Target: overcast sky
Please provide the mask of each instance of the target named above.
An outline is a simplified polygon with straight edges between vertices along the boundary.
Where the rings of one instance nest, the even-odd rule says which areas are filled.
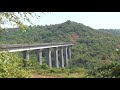
[[[46,25],[55,24],[62,23],[68,20],[74,21],[80,23],[84,24],[85,25],[89,26],[96,29],[104,28],[105,29],[120,29],[120,12],[51,12],[49,13],[41,14],[41,18],[40,16],[39,20],[31,18],[32,22],[36,25],[43,25],[48,24]]]

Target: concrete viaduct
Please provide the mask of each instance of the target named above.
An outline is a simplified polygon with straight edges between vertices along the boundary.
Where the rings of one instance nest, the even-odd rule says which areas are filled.
[[[58,44],[54,43],[43,43],[41,44],[29,44],[31,45],[27,44],[18,44],[2,45],[0,46],[2,50],[3,49],[5,51],[12,52],[16,52],[21,51],[23,54],[23,58],[25,59],[29,59],[29,51],[32,50],[36,50],[37,59],[40,65],[42,65],[42,50],[45,49],[46,51],[47,59],[47,63],[50,68],[52,68],[51,52],[51,49],[54,49],[54,55],[55,67],[58,68],[60,67],[65,68],[63,67],[68,66],[68,59],[72,58],[71,57],[71,47],[75,44],[69,43],[56,43]],[[59,59],[61,60],[58,60],[58,50],[60,51],[59,56],[60,54],[60,58]],[[60,65],[59,63],[60,61]]]

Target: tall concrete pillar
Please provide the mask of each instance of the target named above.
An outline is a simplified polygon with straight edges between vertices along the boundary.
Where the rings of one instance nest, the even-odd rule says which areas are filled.
[[[22,52],[23,56],[23,59],[25,59],[29,60],[29,52],[28,51],[24,51]],[[23,60],[23,64],[25,68],[26,66],[26,60]]]
[[[23,51],[23,57],[24,59],[28,59],[29,61],[29,52],[27,51]]]
[[[68,59],[71,59],[71,46],[68,46],[67,53],[68,51]]]
[[[64,54],[65,54],[64,58],[65,62],[65,66],[68,66],[68,53],[67,49],[68,49],[66,45],[64,48]]]
[[[58,57],[58,48],[56,46],[54,49],[54,53],[55,65],[58,69],[59,68]]]
[[[43,50],[39,49],[35,51],[37,51],[37,59],[40,65],[42,65],[42,51]]]
[[[64,64],[63,51],[63,47],[60,47],[60,65],[63,69],[64,68]]]
[[[47,48],[46,51],[47,49],[47,63],[50,68],[52,67],[51,54],[51,48]]]

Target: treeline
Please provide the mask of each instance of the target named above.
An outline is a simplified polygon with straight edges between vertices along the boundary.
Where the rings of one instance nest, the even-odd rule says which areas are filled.
[[[120,29],[97,29],[100,31],[105,33],[112,34],[120,36]]]

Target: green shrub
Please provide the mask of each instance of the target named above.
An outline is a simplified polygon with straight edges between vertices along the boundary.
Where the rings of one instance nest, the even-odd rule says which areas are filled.
[[[23,62],[21,58],[19,58],[15,53],[11,53],[5,52],[4,53],[0,53],[0,78],[26,78],[31,77],[31,76],[30,72],[29,72],[25,70],[24,70],[23,66]]]
[[[49,68],[47,64],[43,64],[42,66],[41,64],[41,69],[49,69]]]
[[[25,68],[28,70],[39,70],[40,68],[40,64],[36,61],[38,60],[25,60],[26,63]]]
[[[97,78],[109,78],[120,77],[120,62],[118,61],[113,61],[113,62],[109,64],[105,64],[96,68],[95,67],[92,71],[91,69],[88,74],[90,75],[88,76],[93,76]]]

